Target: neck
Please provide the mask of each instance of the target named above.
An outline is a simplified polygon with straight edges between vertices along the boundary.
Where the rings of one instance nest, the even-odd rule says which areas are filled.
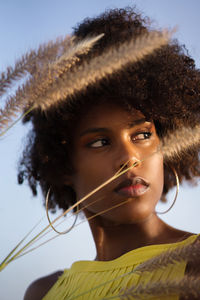
[[[178,236],[171,227],[166,224],[153,213],[149,218],[139,223],[128,224],[112,225],[108,225],[100,219],[94,221],[89,223],[91,228],[95,243],[97,252],[96,260],[105,261],[114,259],[134,249],[149,245],[155,244],[159,244],[171,242],[175,242],[178,238]]]

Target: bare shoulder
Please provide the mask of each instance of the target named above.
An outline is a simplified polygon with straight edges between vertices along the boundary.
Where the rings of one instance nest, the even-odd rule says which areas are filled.
[[[47,276],[40,278],[33,282],[28,288],[25,293],[24,300],[41,300],[46,294],[58,279],[58,277],[62,275],[63,271],[60,271],[56,272]]]
[[[195,234],[187,231],[184,231],[173,227],[167,224],[168,230],[167,229],[165,237],[166,239],[168,238],[170,243],[174,243],[183,241],[190,237],[194,235]]]

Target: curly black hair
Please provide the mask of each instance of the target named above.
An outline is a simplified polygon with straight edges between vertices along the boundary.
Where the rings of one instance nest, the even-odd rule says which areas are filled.
[[[131,64],[107,78],[102,80],[96,84],[88,87],[84,92],[79,92],[69,100],[44,112],[37,108],[24,118],[24,122],[32,121],[33,128],[29,135],[26,147],[19,165],[18,180],[20,184],[27,179],[34,195],[37,195],[38,182],[45,196],[50,186],[51,188],[50,205],[51,209],[59,208],[66,209],[76,202],[75,190],[64,184],[66,176],[75,170],[70,158],[74,130],[79,119],[85,115],[90,107],[96,104],[110,101],[118,104],[128,110],[135,109],[139,110],[149,119],[154,121],[158,135],[162,138],[168,132],[183,125],[192,127],[199,123],[200,117],[200,72],[195,67],[194,61],[188,54],[184,46],[180,45],[174,40],[139,62]],[[143,17],[133,8],[109,10],[97,17],[85,20],[75,28],[73,34],[80,40],[87,36],[91,36],[104,33],[104,37],[97,43],[87,55],[81,55],[79,64],[101,54],[106,49],[150,31],[149,19]],[[194,178],[200,176],[200,165],[197,147],[187,151],[178,158],[167,163],[176,169],[180,180],[186,180],[191,182]],[[165,180],[162,200],[175,183],[175,179],[171,171],[165,165]]]

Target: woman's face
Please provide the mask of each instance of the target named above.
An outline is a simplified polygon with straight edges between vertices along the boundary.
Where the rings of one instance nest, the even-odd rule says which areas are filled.
[[[139,222],[147,218],[154,213],[156,205],[161,196],[163,188],[163,158],[161,152],[158,151],[159,141],[154,124],[146,121],[142,113],[137,111],[132,112],[128,112],[119,106],[114,104],[103,104],[92,108],[80,121],[76,129],[74,136],[72,159],[75,170],[74,174],[69,178],[79,200],[111,177],[128,161],[128,166],[130,166],[135,162],[139,162],[138,165],[116,179],[105,187],[83,202],[82,206],[93,215],[108,209],[110,210],[101,214],[101,217],[116,224],[126,223],[126,224]],[[126,201],[126,203],[116,208],[110,209],[112,207]]]

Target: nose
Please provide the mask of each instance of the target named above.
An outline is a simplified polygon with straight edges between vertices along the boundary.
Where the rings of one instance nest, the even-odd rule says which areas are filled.
[[[121,144],[118,150],[117,156],[116,157],[115,168],[117,172],[127,169],[127,168],[136,167],[140,166],[141,162],[140,157],[138,151],[137,152],[135,148],[134,150],[134,145],[131,143],[124,143],[122,144]]]
[[[133,167],[135,167],[140,166],[138,165],[142,162],[134,157],[131,157],[129,160],[124,163],[120,165],[120,169],[125,169]]]

